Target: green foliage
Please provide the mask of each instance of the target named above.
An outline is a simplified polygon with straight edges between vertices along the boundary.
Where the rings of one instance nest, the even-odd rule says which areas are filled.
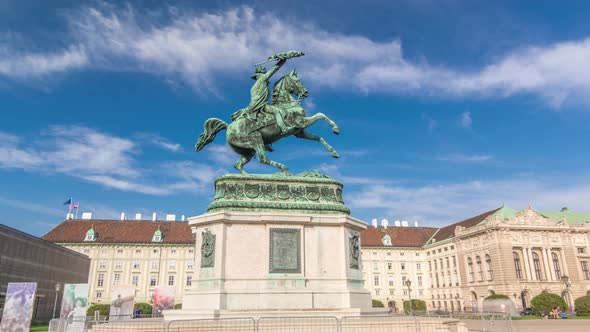
[[[174,309],[182,309],[182,303],[178,303],[174,305]]]
[[[425,311],[427,310],[425,301],[417,299],[412,299],[411,302],[412,311],[414,312]],[[408,301],[404,301],[403,304],[404,312],[407,314],[411,313],[410,312],[410,302]]]
[[[87,316],[94,316],[95,311],[99,311],[100,316],[105,316],[109,315],[110,308],[110,304],[93,304],[88,307],[87,312]]]
[[[534,311],[538,313],[547,313],[555,307],[559,306],[562,311],[567,311],[567,305],[562,297],[558,295],[547,292],[543,292],[535,297],[531,300],[531,306]]]
[[[589,316],[590,314],[590,296],[584,296],[578,298],[574,301],[576,313],[577,316]]]
[[[492,293],[492,294],[485,298],[485,300],[503,299],[510,299],[510,297],[506,295],[502,294],[500,294]]]
[[[384,306],[383,302],[379,300],[373,299],[372,302],[372,307],[384,307]]]
[[[139,307],[141,310],[141,314],[144,315],[148,315],[152,314],[152,305],[148,303],[144,303],[140,302],[139,303],[135,303],[134,308],[134,313]]]

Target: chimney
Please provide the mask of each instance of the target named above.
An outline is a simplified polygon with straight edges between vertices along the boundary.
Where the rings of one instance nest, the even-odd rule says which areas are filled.
[[[82,212],[82,216],[81,219],[86,220],[91,220],[92,218],[92,213],[90,212],[84,212],[83,214]]]
[[[387,229],[388,225],[389,227],[388,220],[386,219],[382,219],[381,222],[381,226],[385,229]]]
[[[74,214],[72,213],[68,213],[66,216],[66,220],[70,220],[74,219]]]
[[[378,226],[378,222],[376,218],[372,219],[372,226],[375,228],[379,227]]]
[[[418,221],[414,221],[414,227],[419,227],[419,225]]]
[[[136,213],[135,216],[135,220],[143,220],[141,219],[142,217],[141,213]]]
[[[175,221],[176,215],[174,214],[167,214],[166,217],[166,221]]]
[[[398,219],[397,221],[396,219],[395,224],[396,227],[400,227],[401,225],[401,223]]]
[[[120,220],[122,221],[126,220],[126,215],[123,211],[120,216]]]
[[[402,227],[408,227],[408,225],[409,225],[407,220],[402,220],[401,223]]]
[[[157,219],[157,217],[156,212],[153,212],[152,217],[152,221],[156,221]]]
[[[185,215],[182,215],[181,217],[181,221],[185,221]]]

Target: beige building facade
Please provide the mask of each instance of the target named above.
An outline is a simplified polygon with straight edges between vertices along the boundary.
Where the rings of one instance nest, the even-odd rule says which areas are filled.
[[[459,311],[483,311],[483,299],[493,293],[508,295],[513,300],[518,310],[529,307],[531,299],[545,290],[561,296],[572,306],[574,299],[590,293],[590,213],[577,213],[565,209],[561,211],[536,211],[529,207],[521,211],[502,207],[441,228],[400,226],[370,226],[361,233],[361,269],[365,288],[371,293],[371,297],[399,312],[408,298],[425,300],[428,310]],[[91,260],[89,278],[91,288],[90,301],[94,303],[105,303],[109,301],[111,287],[118,284],[136,286],[136,301],[150,302],[156,285],[175,285],[178,300],[192,285],[196,253],[191,230],[186,222],[114,221],[92,220],[66,220],[42,238],[89,256]],[[409,290],[407,284],[408,279],[411,283]]]

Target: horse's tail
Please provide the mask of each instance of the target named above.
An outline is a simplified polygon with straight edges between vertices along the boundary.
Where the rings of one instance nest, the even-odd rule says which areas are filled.
[[[215,118],[209,118],[204,124],[204,129],[203,133],[201,133],[195,146],[195,151],[199,151],[202,149],[208,144],[214,140],[218,132],[222,130],[227,128],[228,124],[222,120]]]

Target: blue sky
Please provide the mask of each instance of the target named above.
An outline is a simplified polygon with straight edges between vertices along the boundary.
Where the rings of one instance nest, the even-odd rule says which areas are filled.
[[[66,212],[61,204],[70,196],[98,218],[116,218],[122,213],[195,215],[203,213],[212,196],[212,182],[216,176],[229,172],[238,156],[225,147],[223,134],[198,154],[192,148],[208,116],[227,120],[232,112],[248,104],[252,64],[280,51],[294,49],[306,52],[306,57],[290,60],[275,78],[295,68],[311,95],[305,103],[306,113],[323,112],[338,123],[342,134],[334,137],[326,123],[317,123],[309,130],[324,137],[343,157],[336,161],[317,143],[289,138],[276,144],[271,159],[286,163],[294,174],[315,168],[345,183],[345,198],[354,216],[368,221],[374,217],[414,221],[433,226],[448,224],[505,204],[517,208],[559,209],[588,210],[590,183],[588,142],[590,137],[590,22],[584,14],[590,10],[588,2],[520,1],[373,1],[253,2],[134,1],[129,3],[96,1],[5,1],[0,2],[0,219],[3,223],[40,236],[62,220]],[[251,173],[276,172],[253,161],[246,167]]]

